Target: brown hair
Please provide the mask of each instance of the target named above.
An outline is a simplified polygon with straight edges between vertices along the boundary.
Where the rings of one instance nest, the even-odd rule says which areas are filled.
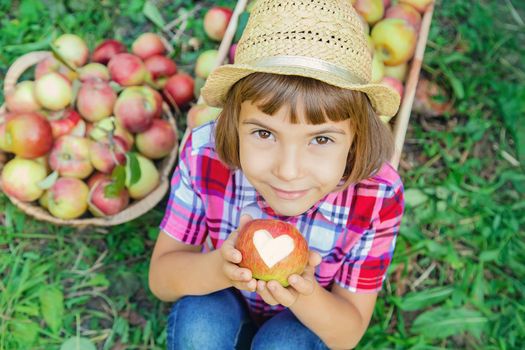
[[[298,123],[297,112],[297,105],[299,101],[303,101],[305,105],[305,118],[308,123],[316,125],[324,123],[328,119],[334,122],[348,120],[354,133],[354,139],[347,158],[347,165],[343,176],[344,184],[342,188],[372,176],[380,168],[383,163],[391,158],[394,145],[392,134],[387,127],[377,116],[368,98],[364,93],[336,87],[312,78],[264,73],[253,73],[238,81],[228,92],[223,110],[218,118],[215,131],[216,147],[219,156],[224,163],[232,168],[240,168],[238,126],[241,104],[245,101],[251,101],[265,114],[272,115],[283,106],[290,106],[290,123]]]

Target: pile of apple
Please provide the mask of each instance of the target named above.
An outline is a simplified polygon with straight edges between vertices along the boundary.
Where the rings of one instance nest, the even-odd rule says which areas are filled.
[[[409,65],[409,61],[413,58],[421,25],[422,15],[434,0],[352,0],[352,4],[363,20],[363,27],[367,36],[370,51],[372,55],[372,82],[383,83],[392,87],[403,97],[405,81]],[[383,122],[388,122],[391,117],[381,116]]]
[[[83,39],[73,34],[64,34],[51,43],[54,54],[39,62],[35,68],[34,79],[20,82],[5,94],[7,113],[0,118],[0,149],[10,155],[2,170],[1,179],[3,191],[11,197],[23,202],[37,202],[55,217],[68,220],[81,217],[89,211],[96,216],[109,216],[117,214],[129,205],[132,200],[141,200],[158,186],[160,180],[157,161],[169,155],[177,143],[177,132],[170,122],[163,118],[163,98],[160,91],[173,103],[183,105],[193,99],[193,77],[177,71],[177,65],[165,55],[166,49],[160,37],[153,33],[144,33],[134,41],[130,51],[118,40],[104,40],[91,54]]]
[[[218,42],[222,41],[233,13],[233,10],[227,7],[217,6],[213,6],[206,13],[203,21],[204,31],[209,39]],[[200,94],[200,89],[203,87],[208,76],[215,67],[216,62],[219,58],[219,51],[216,49],[210,49],[200,53],[195,64],[195,68],[194,72],[195,78],[195,95],[197,98]],[[187,114],[187,128],[192,129],[217,118],[222,109],[209,106],[203,102],[192,105]]]

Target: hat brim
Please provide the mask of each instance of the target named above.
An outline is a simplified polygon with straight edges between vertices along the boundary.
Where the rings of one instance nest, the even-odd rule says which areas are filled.
[[[218,107],[223,107],[227,93],[234,84],[241,79],[253,73],[260,72],[287,75],[294,75],[307,77],[319,80],[344,89],[348,89],[365,93],[369,98],[374,109],[380,115],[389,116],[394,116],[397,112],[400,102],[400,96],[398,92],[387,85],[374,83],[364,84],[352,84],[340,77],[330,72],[307,69],[303,67],[254,67],[250,65],[242,64],[231,64],[218,67],[209,75],[204,86],[201,91],[202,96],[207,105]]]

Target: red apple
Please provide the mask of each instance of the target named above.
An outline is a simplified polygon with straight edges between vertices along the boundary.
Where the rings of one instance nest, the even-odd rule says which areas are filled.
[[[71,103],[73,95],[72,86],[69,80],[68,80],[62,75],[55,72],[51,72],[42,76],[35,81],[35,95],[36,99],[41,106],[50,110],[55,111],[65,108],[67,106]]]
[[[242,227],[235,245],[242,255],[242,259],[238,266],[248,268],[252,273],[253,278],[265,281],[275,280],[285,287],[289,285],[288,281],[288,277],[293,274],[301,274],[304,270],[308,262],[309,255],[308,246],[305,240],[299,231],[292,225],[279,220],[257,219],[249,222]]]
[[[357,0],[354,5],[354,7],[359,14],[363,17],[368,24],[372,25],[379,21],[383,17],[384,13],[384,7],[383,0]]]
[[[385,9],[387,9],[391,4],[391,0],[383,0],[383,4]]]
[[[382,78],[381,83],[385,84],[395,89],[399,94],[402,99],[403,96],[404,88],[403,83],[399,80],[395,78],[386,76]]]
[[[190,102],[194,97],[194,82],[193,78],[189,75],[185,73],[177,73],[168,79],[164,88],[163,91],[168,100],[180,108]]]
[[[109,71],[111,76],[114,81],[123,86],[141,85],[145,80],[148,73],[142,60],[137,56],[127,53],[115,54],[108,64]]]
[[[204,18],[204,30],[207,35],[212,39],[216,41],[221,41],[223,38],[227,28],[233,12],[230,8],[215,6],[210,9],[206,14]]]
[[[96,141],[108,140],[111,134],[118,137],[125,142],[127,151],[133,147],[134,143],[134,138],[132,134],[122,126],[122,124],[114,117],[108,117],[90,125],[89,129],[88,134],[90,138]]]
[[[157,101],[152,89],[146,86],[135,86],[133,87],[129,87],[122,91],[115,104],[114,111],[115,116],[120,123],[129,131],[135,133],[147,130],[150,126],[157,112]]]
[[[196,76],[206,79],[211,72],[215,67],[218,55],[218,50],[210,49],[212,50],[207,50],[203,52],[198,56],[195,67],[195,72]]]
[[[88,200],[89,190],[87,185],[82,180],[71,177],[61,177],[51,186],[47,192],[47,207],[50,213],[54,216],[63,219],[74,219],[79,217],[85,213],[88,207]]]
[[[35,68],[35,80],[39,79],[39,78],[48,73],[52,72],[56,72],[62,75],[70,81],[76,80],[78,74],[74,71],[69,68],[56,59],[54,56],[50,55],[38,63]]]
[[[108,68],[104,65],[99,63],[89,63],[78,70],[79,74],[78,78],[83,82],[95,80],[96,81],[101,81],[110,82],[110,76]]]
[[[395,78],[403,82],[405,81],[408,70],[408,63],[404,63],[399,65],[393,66],[385,66],[385,76],[387,76]]]
[[[92,173],[93,169],[90,159],[90,155],[89,153],[91,141],[87,138],[70,135],[65,135],[57,138],[49,156],[49,164],[53,170],[58,171],[61,176],[83,179],[87,177]]]
[[[112,39],[107,39],[98,45],[93,52],[91,59],[91,61],[103,64],[107,64],[111,59],[116,54],[128,52],[126,48],[120,41]]]
[[[106,195],[105,188],[112,183],[112,179],[99,179],[91,188],[89,195],[88,206],[89,209],[92,214],[97,217],[114,215],[122,211],[129,203],[129,196],[128,192],[125,188],[120,191],[117,196],[111,197]]]
[[[73,34],[63,34],[54,41],[53,44],[57,54],[73,67],[76,68],[83,66],[87,62],[89,54],[89,50],[84,40],[78,36]]]
[[[1,143],[5,143],[5,148],[19,156],[25,158],[37,158],[47,153],[51,148],[53,144],[52,128],[48,121],[38,113],[34,112],[15,115],[14,117],[10,117],[9,121],[5,125],[5,140]]]
[[[92,189],[95,184],[99,181],[104,179],[111,180],[111,179],[110,175],[96,171],[87,179],[86,184],[88,185],[89,189]]]
[[[387,10],[385,14],[385,18],[397,18],[405,20],[408,24],[412,26],[416,32],[419,32],[421,25],[421,14],[413,7],[407,4],[400,3],[391,7]]]
[[[453,112],[453,102],[450,97],[445,88],[434,81],[423,78],[421,78],[418,82],[415,94],[415,98],[413,104],[413,110],[420,113],[433,116],[439,116],[444,114]]]
[[[191,129],[204,124],[212,120],[216,119],[222,110],[222,108],[218,108],[209,106],[205,104],[199,104],[191,107],[187,115],[187,126]]]
[[[95,122],[108,117],[113,114],[113,109],[117,99],[117,94],[108,83],[101,81],[89,81],[83,83],[78,93],[76,104],[76,106],[80,114],[89,122]]]
[[[127,151],[125,142],[117,136],[113,136],[112,140],[99,141],[90,143],[90,159],[92,164],[95,169],[103,173],[111,173],[115,166],[120,164],[124,164],[126,160],[125,152]]]
[[[155,55],[163,55],[166,51],[164,44],[160,36],[154,33],[143,33],[133,42],[132,47],[132,52],[137,56],[144,60]]]
[[[235,55],[237,47],[237,45],[239,44],[235,43],[230,46],[229,55],[229,63],[232,64],[235,62]]]
[[[81,118],[79,114],[73,109],[66,109],[68,110],[59,111],[58,113],[49,115],[48,120],[51,126],[53,138],[56,139],[63,135],[70,134],[80,121],[81,123]]]
[[[5,164],[1,175],[3,191],[10,196],[25,202],[30,202],[36,200],[43,194],[43,190],[37,184],[45,178],[47,174],[45,166],[34,160],[19,158],[18,157],[11,160]]]
[[[371,36],[376,48],[382,54],[385,65],[398,65],[408,61],[412,58],[416,47],[417,34],[414,29],[403,20],[392,18],[380,20],[372,29]]]
[[[15,85],[14,89],[5,96],[5,100],[6,104],[8,110],[12,112],[33,112],[39,110],[41,107],[37,101],[34,93],[34,89],[35,85],[34,81],[23,81]]]
[[[164,157],[170,153],[175,145],[176,141],[176,134],[169,122],[163,119],[154,119],[152,125],[145,131],[136,135],[136,145],[139,152],[150,159],[159,159]]]
[[[399,0],[400,3],[403,3],[408,4],[412,6],[421,13],[424,13],[427,8],[433,1],[434,0]]]
[[[165,84],[168,78],[173,75],[177,73],[177,67],[175,62],[167,57],[162,55],[157,55],[147,58],[144,63],[147,69],[156,85],[160,88],[164,87]]]
[[[153,162],[149,159],[137,153],[137,158],[141,174],[140,178],[137,183],[131,184],[129,177],[126,181],[126,186],[128,189],[130,197],[134,199],[140,199],[145,197],[157,187],[160,181],[160,176],[158,171]]]

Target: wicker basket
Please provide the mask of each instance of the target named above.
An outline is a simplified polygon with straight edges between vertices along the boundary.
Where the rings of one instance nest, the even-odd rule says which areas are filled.
[[[8,196],[12,203],[25,213],[37,219],[60,225],[66,225],[82,227],[91,226],[110,226],[120,224],[134,219],[146,213],[161,201],[168,190],[170,184],[171,172],[177,158],[178,143],[176,143],[169,155],[162,159],[157,166],[160,177],[160,182],[156,189],[142,199],[133,202],[122,211],[112,216],[102,217],[88,217],[69,220],[60,219],[53,216],[45,209],[36,204],[32,203],[23,202],[15,198]],[[29,53],[20,57],[11,65],[6,75],[4,82],[4,94],[7,95],[15,86],[19,78],[26,70],[53,54],[47,51],[38,51]],[[167,104],[163,103],[163,118],[169,121],[176,135],[178,134],[176,124],[173,116]],[[0,124],[4,122],[6,112],[6,105],[0,106]],[[4,154],[4,157],[0,157],[0,171],[3,166],[1,159],[6,158]]]

